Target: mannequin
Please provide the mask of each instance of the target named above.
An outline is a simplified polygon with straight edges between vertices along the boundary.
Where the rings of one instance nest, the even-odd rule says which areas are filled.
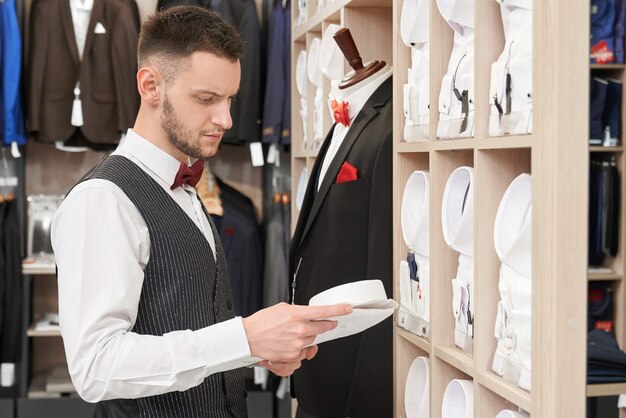
[[[447,72],[442,81],[438,105],[440,115],[437,130],[437,138],[469,137],[473,135],[474,97],[474,0],[436,0],[441,15],[454,30],[454,43],[449,62]]]
[[[406,0],[403,4],[401,15],[401,37],[406,46],[411,48],[411,67],[408,71],[408,80],[404,87],[404,106],[405,124],[403,137],[405,141],[410,142],[420,139],[428,138],[429,132],[429,47],[428,37],[429,31],[429,0]]]
[[[531,178],[529,174],[521,174],[508,187],[499,206],[494,227],[494,241],[496,252],[501,261],[499,288],[501,297],[498,307],[495,329],[495,335],[498,342],[492,366],[493,370],[526,390],[530,390],[531,378],[531,284],[532,280],[531,271],[532,263],[531,258],[532,198]]]
[[[450,176],[445,187],[442,208],[443,235],[448,246],[459,253],[459,262],[456,276],[452,281],[453,298],[452,307],[455,320],[455,344],[467,352],[472,352],[473,348],[472,339],[473,335],[474,299],[473,295],[474,285],[474,191],[473,167],[458,167]]]
[[[496,62],[492,64],[491,71],[490,95],[491,113],[489,127],[489,135],[494,136],[508,134],[523,134],[532,132],[532,0],[496,0],[500,4],[505,36],[505,45],[502,53]]]
[[[444,395],[442,409],[442,418],[473,418],[474,414],[473,401],[473,382],[470,380],[464,380],[454,379],[447,385]]]
[[[306,305],[313,296],[335,286],[368,279],[380,279],[387,295],[393,294],[392,277],[392,89],[391,69],[382,61],[373,61],[364,65],[348,29],[344,28],[332,35],[353,70],[339,80],[338,91],[340,97],[333,107],[333,116],[337,120],[323,142],[313,168],[309,173],[309,180],[290,250],[290,274],[293,302]],[[392,319],[388,319],[360,334],[325,343],[315,358],[304,363],[292,377],[292,395],[298,399],[297,418],[322,417],[391,418],[393,414]],[[324,53],[328,52],[325,48],[319,60],[328,75],[336,68]]]
[[[403,237],[415,264],[416,278],[412,277],[409,262],[405,262],[409,271],[408,279],[414,288],[410,289],[408,294],[400,296],[405,300],[404,306],[402,306],[398,317],[400,324],[410,331],[421,336],[428,336],[429,326],[429,282],[429,173],[424,171],[415,171],[410,177],[405,187],[401,209],[401,222]],[[406,316],[415,316],[415,319],[403,318]],[[417,326],[413,327],[414,322]]]

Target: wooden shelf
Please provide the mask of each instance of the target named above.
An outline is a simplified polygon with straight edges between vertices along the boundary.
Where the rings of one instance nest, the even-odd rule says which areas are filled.
[[[588,276],[588,280],[591,281],[621,281],[623,278],[623,276],[619,274],[611,273],[589,273]]]
[[[319,151],[318,149],[313,149],[315,150],[306,150],[296,151],[291,154],[295,158],[312,158],[316,157]]]
[[[468,355],[460,350],[456,348],[448,347],[434,347],[433,352],[435,356],[461,371],[469,376],[474,376],[473,359]]]
[[[399,336],[411,343],[422,350],[429,354],[431,353],[431,346],[430,341],[423,338],[395,325],[394,326],[396,331]]]
[[[476,149],[494,149],[517,148],[530,148],[533,143],[533,137],[532,133],[527,135],[513,135],[498,137],[488,137],[479,139],[476,145]]]
[[[330,20],[339,21],[341,8],[350,3],[350,0],[335,0],[320,10],[318,10],[315,14],[302,24],[294,27],[292,31],[292,38],[294,42],[304,41],[307,32],[321,32],[321,24],[323,20]]]
[[[475,379],[478,383],[504,398],[509,400],[526,411],[530,411],[532,402],[530,393],[518,387],[498,376],[488,371],[478,372]]]
[[[587,397],[617,396],[622,394],[626,394],[626,382],[621,383],[599,384],[591,384],[587,385]]]
[[[399,153],[406,153],[425,152],[429,152],[433,146],[432,142],[428,141],[420,141],[418,142],[401,142],[396,145],[396,151]]]
[[[589,151],[592,152],[608,152],[606,153],[613,152],[623,152],[623,146],[608,147],[600,146],[593,146],[589,145]]]
[[[590,64],[590,69],[593,70],[608,70],[606,71],[613,70],[625,70],[626,66],[625,64]]]
[[[28,328],[27,332],[27,336],[32,337],[60,337],[61,335],[60,330],[46,331],[40,331],[35,329],[35,325],[33,324]]]
[[[477,140],[474,138],[461,138],[457,139],[437,139],[434,144],[434,150],[460,150],[469,149],[473,150],[477,145]]]
[[[318,11],[306,21],[300,25],[294,27],[292,31],[292,38],[294,42],[302,42],[304,39],[307,32],[321,32],[321,27],[322,21],[331,21],[340,22],[340,10],[345,7],[365,7],[372,8],[381,7],[392,8],[392,3],[388,0],[335,0]]]

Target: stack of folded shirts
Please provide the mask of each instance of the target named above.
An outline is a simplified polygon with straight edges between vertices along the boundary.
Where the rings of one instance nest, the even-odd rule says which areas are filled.
[[[593,331],[588,334],[588,346],[587,353],[588,357],[587,378],[587,383],[607,383],[626,382],[626,354],[620,349],[616,340],[611,334],[603,330],[599,329]]]

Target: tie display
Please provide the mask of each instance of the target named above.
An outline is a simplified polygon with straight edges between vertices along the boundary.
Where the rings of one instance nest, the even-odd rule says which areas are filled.
[[[333,111],[333,115],[335,123],[344,125],[346,127],[350,126],[351,122],[348,109],[349,103],[344,101],[337,102],[336,100],[332,100],[331,104]]]
[[[201,178],[204,166],[204,160],[199,160],[190,166],[183,162],[180,163],[179,169],[170,190],[174,190],[184,184],[188,184],[194,188]]]
[[[493,371],[526,390],[530,390],[531,380],[531,301],[532,263],[531,259],[532,201],[531,175],[524,173],[515,178],[505,192],[498,208],[494,228],[494,244],[496,252],[501,262],[499,282],[500,299],[498,303],[494,334],[497,340],[497,346],[492,365]]]

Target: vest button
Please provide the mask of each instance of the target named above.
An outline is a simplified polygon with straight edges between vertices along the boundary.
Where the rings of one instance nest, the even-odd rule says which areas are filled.
[[[227,308],[229,311],[232,310],[232,303],[229,299],[227,302]]]

